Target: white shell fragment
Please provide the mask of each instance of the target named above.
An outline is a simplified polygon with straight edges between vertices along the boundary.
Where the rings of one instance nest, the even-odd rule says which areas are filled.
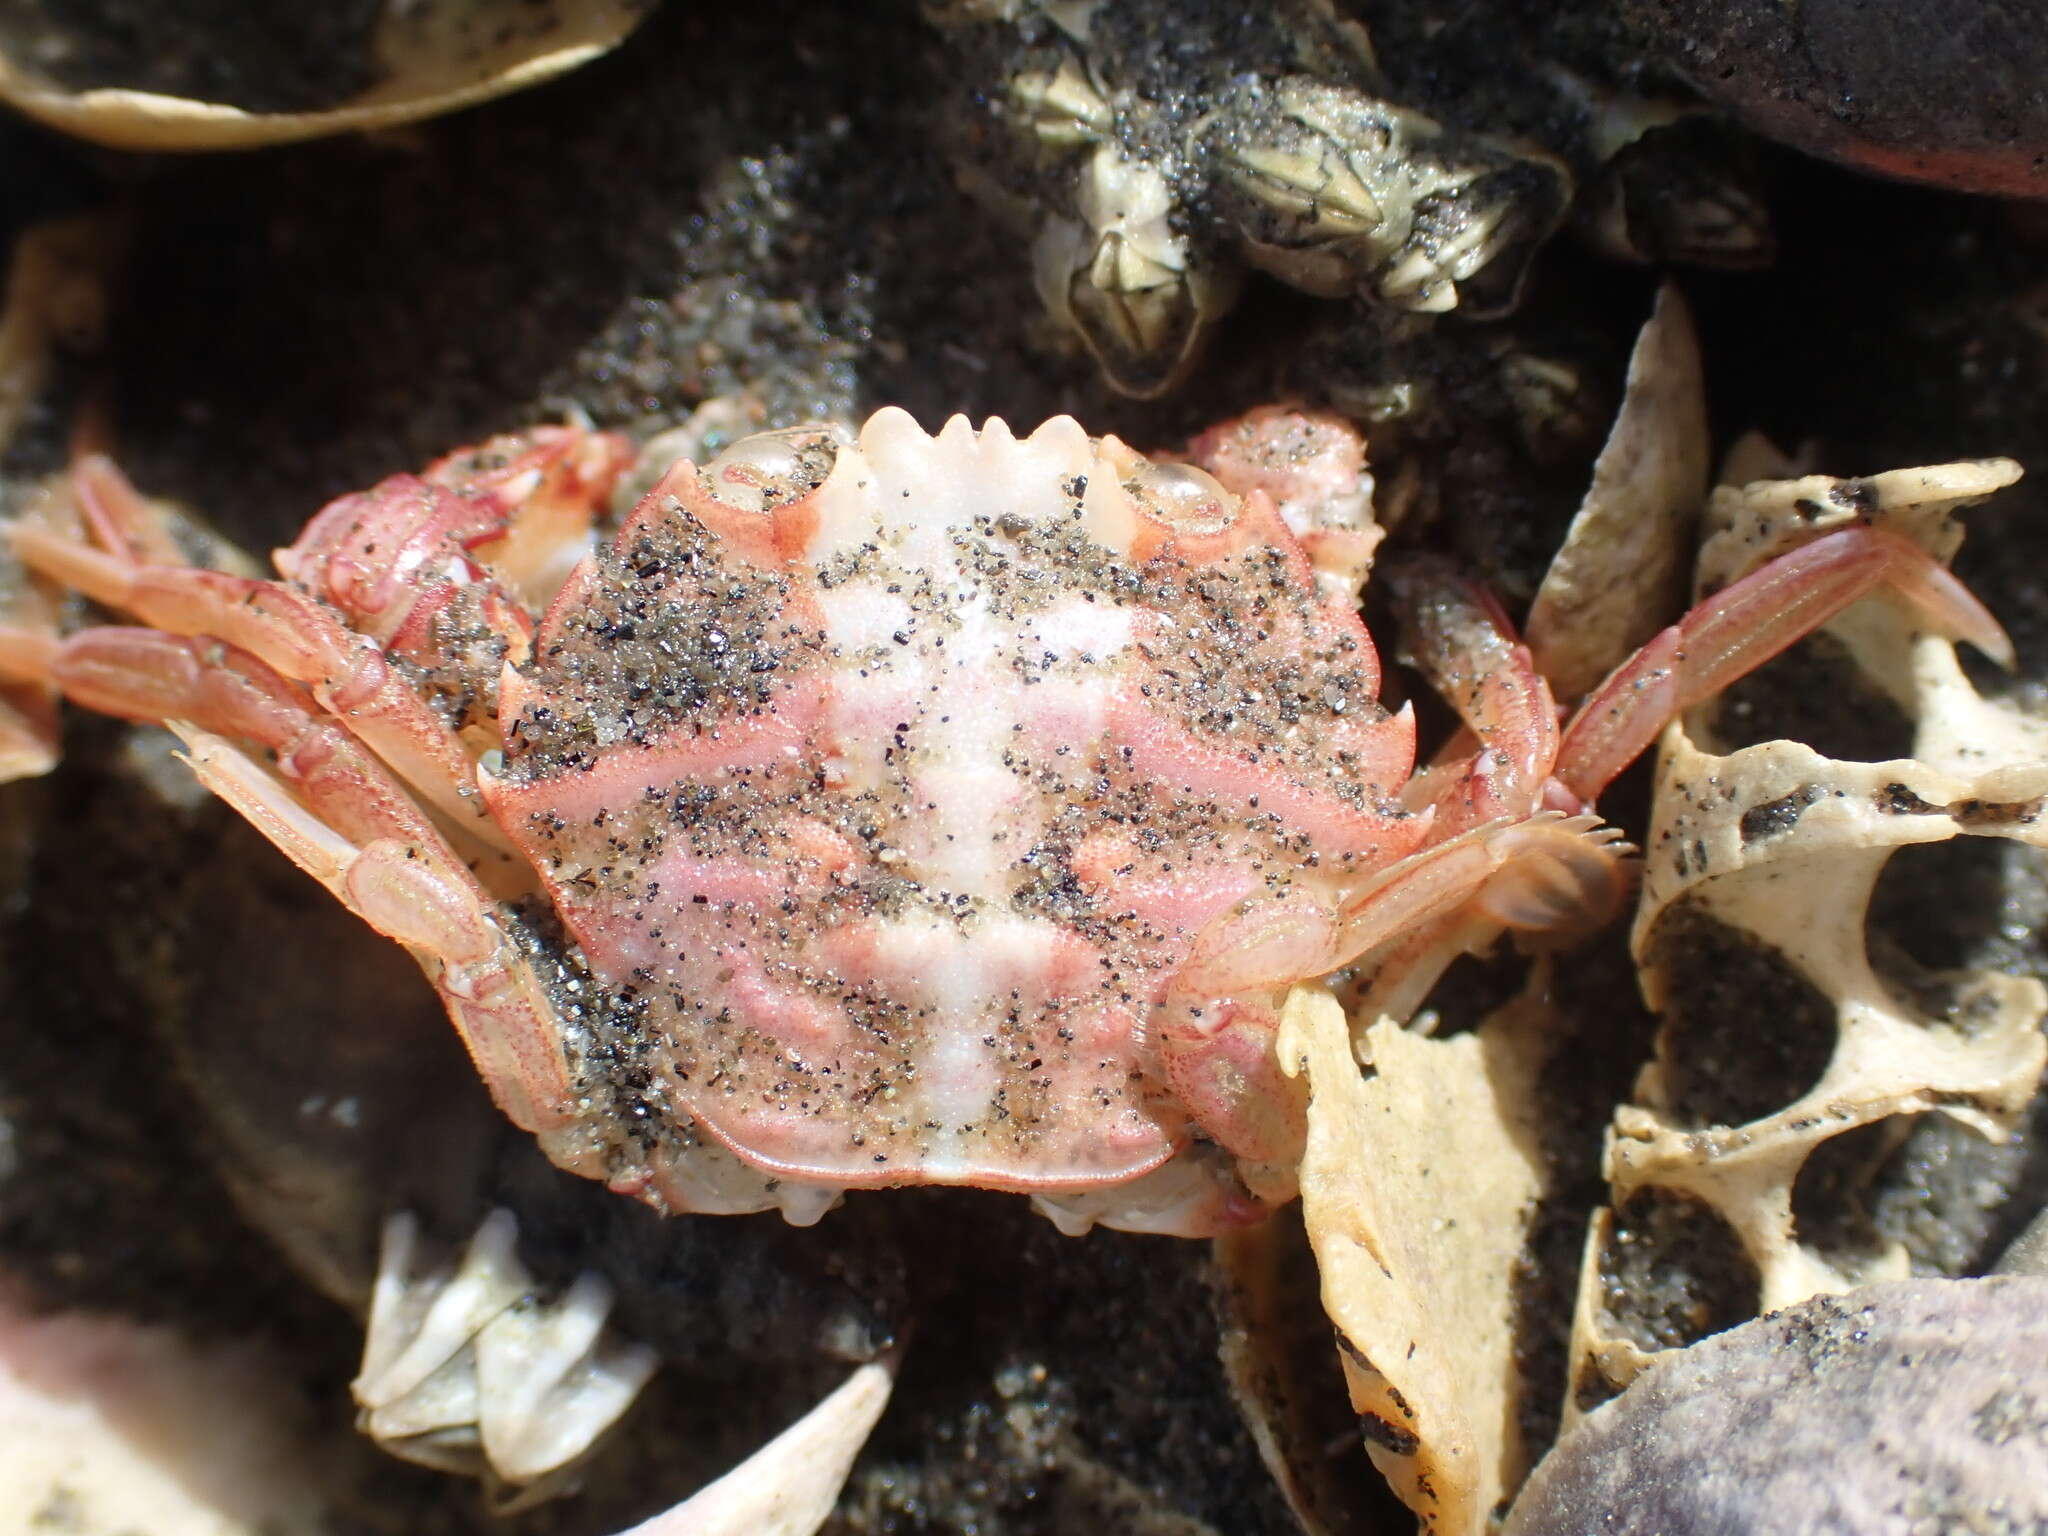
[[[610,1287],[596,1275],[583,1275],[559,1298],[544,1299],[515,1253],[517,1225],[510,1211],[498,1210],[482,1224],[456,1268],[421,1253],[415,1218],[403,1212],[387,1222],[360,1373],[353,1384],[362,1430],[396,1455],[444,1470],[485,1474],[515,1486],[534,1484],[576,1463],[629,1406],[658,1363],[651,1350],[621,1343],[606,1333]]]
[[[812,1536],[828,1518],[857,1456],[890,1398],[897,1358],[892,1354],[861,1366],[806,1415],[743,1462],[680,1505],[637,1526],[620,1536]]]
[[[337,1513],[321,1490],[316,1422],[295,1388],[291,1364],[249,1344],[203,1347],[165,1328],[140,1326],[124,1318],[76,1313],[41,1314],[0,1286],[0,1532],[84,1536],[258,1536],[327,1530]]]
[[[1699,347],[1688,308],[1674,286],[1661,290],[1631,356],[1621,410],[1594,466],[1590,487],[1537,593],[1524,632],[1536,662],[1560,699],[1583,698],[1613,668],[1680,614],[1684,606],[1685,572],[1709,475],[1709,435]]]
[[[38,56],[61,43],[33,5],[0,20],[0,98],[28,116],[72,135],[116,149],[188,151],[248,148],[392,126],[446,113],[539,83],[588,62],[620,43],[653,7],[647,0],[431,0],[385,0],[370,46],[378,79],[364,92],[323,111],[251,112],[234,105],[114,86],[69,91],[35,66]]]
[[[1837,1041],[1818,1080],[1793,1102],[1739,1125],[1698,1125],[1679,1112],[1663,1044],[1610,1128],[1605,1167],[1617,1206],[1644,1188],[1673,1192],[1703,1203],[1728,1224],[1756,1272],[1763,1311],[1908,1272],[1902,1248],[1850,1266],[1802,1242],[1793,1218],[1793,1185],[1816,1147],[1847,1130],[1900,1116],[1940,1112],[1989,1137],[2002,1137],[2036,1094],[2048,1052],[2041,1024],[2048,997],[2039,981],[1981,970],[1937,976],[1944,1003],[1909,1000],[1873,970],[1863,931],[1874,888],[1898,848],[1973,835],[2048,847],[2048,724],[1976,692],[1947,640],[1920,631],[1910,610],[1883,593],[1854,606],[1827,628],[1871,682],[1889,694],[1914,722],[1913,757],[1889,762],[1841,762],[1787,740],[1718,752],[1711,703],[1669,729],[1664,742],[1633,942],[1651,1007],[1665,1007],[1670,984],[1658,938],[1670,923],[1705,918],[1797,973],[1833,1010]],[[1786,549],[1859,517],[1904,535],[1945,561],[1961,542],[1953,511],[2017,479],[2017,466],[1996,460],[1903,471],[1848,482],[1816,475],[1716,491],[1709,504],[1699,578],[1718,588]],[[1600,1271],[1612,1217],[1600,1212],[1589,1241],[1572,1343],[1575,1396],[1596,1380],[1619,1389],[1653,1358],[1605,1309]],[[1755,1020],[1761,1050],[1774,1020]]]
[[[1320,987],[1296,987],[1285,1006],[1278,1047],[1282,1064],[1310,1082],[1309,1135],[1301,1173],[1303,1215],[1321,1273],[1324,1305],[1339,1334],[1340,1358],[1372,1459],[1430,1534],[1476,1536],[1526,1471],[1527,1453],[1519,1437],[1513,1279],[1523,1258],[1527,1219],[1546,1186],[1536,1124],[1536,1079],[1549,1033],[1540,1008],[1510,1006],[1477,1032],[1436,1040],[1382,1019],[1365,1032],[1370,1072],[1361,1076],[1344,1007]]]

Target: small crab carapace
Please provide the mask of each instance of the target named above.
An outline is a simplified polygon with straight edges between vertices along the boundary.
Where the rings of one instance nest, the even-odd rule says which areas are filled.
[[[1677,710],[1725,685],[1883,582],[1945,632],[2007,657],[1998,624],[1917,546],[1868,526],[1820,537],[1712,597],[1618,668],[1562,727],[1548,687],[1492,602],[1441,566],[1412,562],[1396,580],[1416,662],[1465,720],[1465,733],[1417,773],[1412,713],[1388,711],[1356,595],[1373,548],[1357,437],[1336,418],[1267,410],[1197,441],[1199,468],[1157,462],[1060,418],[1020,441],[999,421],[927,435],[902,411],[881,411],[856,436],[819,427],[744,438],[703,468],[676,462],[599,549],[592,530],[630,455],[619,439],[560,427],[497,441],[327,506],[265,581],[143,559],[148,509],[105,460],[82,461],[71,480],[93,544],[24,525],[14,542],[29,565],[148,626],[0,637],[0,677],[51,680],[88,708],[173,725],[201,778],[358,914],[417,955],[501,1106],[563,1165],[673,1209],[817,1216],[846,1188],[955,1183],[1030,1193],[1062,1224],[1210,1234],[1291,1196],[1304,1093],[1274,1059],[1277,998],[1293,983],[1357,964],[1370,1007],[1407,1011],[1451,958],[1489,932],[1599,921],[1620,898],[1614,838],[1589,807]]]

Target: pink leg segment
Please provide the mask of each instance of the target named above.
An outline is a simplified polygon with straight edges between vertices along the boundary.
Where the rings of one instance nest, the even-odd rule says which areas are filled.
[[[539,983],[515,943],[498,927],[489,895],[404,788],[347,733],[318,714],[303,691],[257,658],[220,642],[112,626],[82,631],[59,646],[47,675],[74,700],[100,712],[151,722],[178,722],[197,777],[369,925],[410,948],[434,983],[485,1081],[507,1116],[532,1133],[563,1132],[576,1121],[568,1070]],[[234,745],[229,737],[258,744],[276,756],[274,774]]]
[[[184,566],[140,565],[33,527],[19,526],[12,535],[24,563],[106,605],[133,613],[154,629],[186,637],[214,636],[258,657],[277,672],[307,685],[323,707],[349,721],[350,729],[451,820],[493,847],[505,848],[503,836],[481,811],[474,791],[474,765],[464,745],[384,657],[376,642],[345,628],[330,609],[287,585]]]
[[[1422,776],[1415,792],[1428,798],[1410,807],[1436,806],[1435,836],[1439,841],[1503,817],[1522,817],[1539,802],[1558,750],[1557,711],[1549,689],[1498,605],[1480,585],[1454,572],[1447,562],[1419,558],[1389,572],[1410,660],[1455,709],[1480,744],[1462,766],[1441,762]]]
[[[1574,715],[1557,758],[1556,779],[1583,807],[1652,742],[1672,717],[1735,682],[1881,585],[1888,585],[1922,614],[1935,631],[1971,643],[2005,667],[2013,665],[2012,645],[1997,621],[1953,575],[1912,542],[1885,530],[1859,526],[1822,537],[1770,562],[1694,608],[1676,625],[1660,633],[1605,680]]]

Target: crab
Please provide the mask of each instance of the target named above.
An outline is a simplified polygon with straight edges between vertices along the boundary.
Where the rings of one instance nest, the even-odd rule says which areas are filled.
[[[1882,584],[1938,629],[2010,661],[1999,624],[1947,571],[1904,538],[1865,524],[1822,535],[1714,595],[1619,666],[1566,721],[1497,604],[1445,564],[1413,558],[1390,576],[1412,659],[1464,725],[1418,772],[1416,713],[1381,703],[1381,663],[1358,604],[1375,545],[1360,438],[1340,417],[1271,407],[1198,438],[1183,463],[1160,462],[1060,417],[1019,440],[999,419],[926,434],[906,412],[746,437],[703,465],[672,463],[600,547],[595,533],[633,458],[624,440],[570,424],[499,439],[327,505],[263,579],[164,562],[150,507],[105,458],[81,460],[70,483],[91,540],[24,523],[12,535],[26,565],[140,622],[63,638],[0,631],[0,677],[53,683],[81,706],[174,728],[197,775],[360,917],[418,958],[497,1103],[561,1165],[666,1209],[817,1218],[847,1190],[939,1183],[1027,1193],[1059,1223],[1206,1236],[1256,1219],[1293,1195],[1305,1094],[1275,1056],[1279,1001],[1292,984],[1351,968],[1368,1017],[1411,1011],[1451,960],[1509,930],[1566,935],[1609,916],[1625,892],[1623,847],[1592,805],[1670,719]]]

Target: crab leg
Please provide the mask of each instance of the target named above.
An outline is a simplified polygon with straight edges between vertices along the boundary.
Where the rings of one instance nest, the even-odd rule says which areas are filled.
[[[1482,826],[1410,857],[1350,902],[1340,946],[1348,958],[1366,957],[1362,968],[1371,976],[1356,1014],[1369,1021],[1384,1014],[1405,1020],[1415,1012],[1443,972],[1461,953],[1483,953],[1505,929],[1532,934],[1577,934],[1611,919],[1629,887],[1619,830],[1600,825],[1596,817],[1546,811],[1525,820]]]
[[[1393,568],[1388,578],[1403,618],[1402,633],[1409,660],[1456,710],[1472,735],[1455,740],[1447,751],[1463,750],[1474,736],[1478,745],[1463,762],[1443,760],[1411,781],[1408,798],[1410,809],[1436,808],[1435,840],[1443,841],[1500,818],[1524,816],[1540,799],[1558,752],[1557,712],[1550,690],[1498,604],[1479,584],[1456,573],[1447,562],[1418,557]]]
[[[1828,535],[1778,558],[1701,604],[1618,667],[1582,706],[1559,741],[1551,694],[1499,609],[1481,589],[1434,562],[1410,561],[1393,581],[1412,660],[1457,709],[1479,749],[1426,770],[1410,783],[1410,806],[1435,808],[1434,845],[1402,861],[1354,898],[1343,922],[1340,948],[1347,957],[1379,951],[1366,1011],[1410,1012],[1455,954],[1488,943],[1502,927],[1534,931],[1569,929],[1613,911],[1623,889],[1614,836],[1578,813],[1652,742],[1673,715],[1726,687],[1878,587],[1888,584],[1942,632],[1968,640],[2005,665],[2012,663],[2011,644],[1993,618],[1946,569],[1911,542],[1884,530],[1860,526]]]
[[[54,636],[24,628],[0,627],[0,685],[38,685],[47,683],[61,643]]]
[[[120,627],[82,630],[55,649],[46,675],[76,701],[103,713],[170,725],[188,745],[195,775],[365,922],[410,949],[438,990],[465,1045],[505,1114],[536,1135],[567,1132],[576,1120],[574,1093],[539,980],[513,940],[498,926],[491,898],[429,819],[378,760],[337,725],[320,717],[302,691],[259,659],[218,642]],[[276,756],[273,774],[229,739],[258,743]]]
[[[623,436],[570,426],[536,428],[495,438],[475,448],[444,457],[428,467],[421,478],[472,495],[487,495],[506,510],[501,530],[471,545],[471,551],[527,609],[541,610],[556,596],[577,562],[593,547],[595,526],[617,481],[632,464],[634,450]]]
[[[28,525],[13,530],[14,548],[26,564],[107,606],[131,613],[155,629],[187,637],[213,636],[261,659],[273,670],[307,686],[323,708],[348,722],[350,730],[448,818],[494,848],[509,847],[476,798],[473,760],[461,741],[385,657],[377,643],[344,627],[332,609],[283,584],[190,567],[138,564],[121,554],[103,552]]]
[[[1556,779],[1580,807],[1586,805],[1652,742],[1673,716],[1732,684],[1882,585],[1888,585],[1939,633],[1970,642],[2003,667],[2013,666],[2012,644],[1996,620],[1953,575],[1918,546],[1890,531],[1864,526],[1841,530],[1787,552],[1701,603],[1610,674],[1574,715],[1557,758]]]

